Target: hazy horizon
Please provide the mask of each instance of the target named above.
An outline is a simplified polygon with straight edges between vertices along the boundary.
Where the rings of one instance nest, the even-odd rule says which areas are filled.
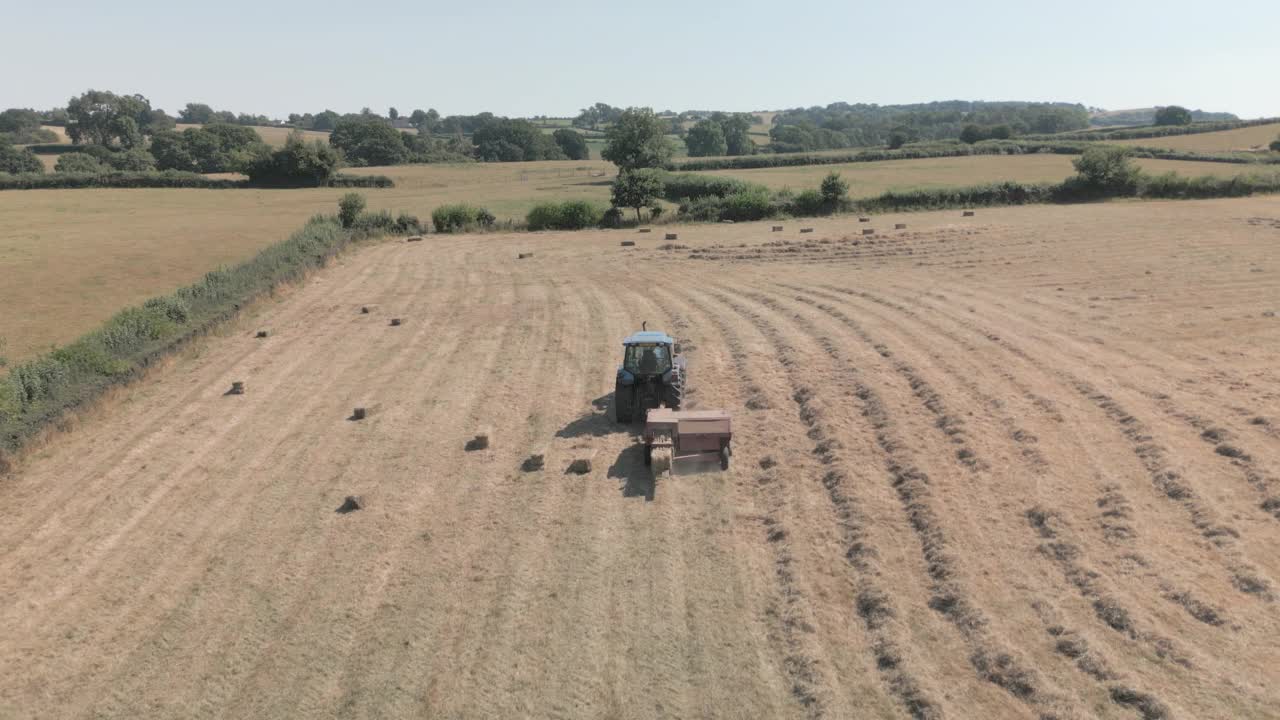
[[[1248,118],[1280,116],[1280,95],[1264,92],[1280,59],[1272,28],[1280,24],[1280,3],[1246,2],[1231,5],[1231,33],[1207,33],[1204,13],[1179,13],[1176,4],[1084,2],[1053,12],[1003,0],[975,9],[933,2],[903,8],[822,2],[789,14],[779,5],[750,0],[728,10],[657,0],[637,14],[634,7],[556,0],[532,6],[477,0],[468,6],[388,0],[357,15],[317,4],[225,2],[212,9],[147,0],[106,6],[78,1],[61,5],[77,21],[43,33],[48,21],[40,9],[22,5],[6,12],[14,29],[0,50],[0,63],[24,70],[9,74],[0,90],[0,106],[49,109],[90,88],[142,94],[172,115],[191,101],[230,111],[279,117],[308,112],[435,108],[443,115],[485,112],[511,116],[571,116],[594,102],[675,110],[765,111],[842,102],[888,105],[956,99],[1067,102],[1115,110],[1173,104]]]

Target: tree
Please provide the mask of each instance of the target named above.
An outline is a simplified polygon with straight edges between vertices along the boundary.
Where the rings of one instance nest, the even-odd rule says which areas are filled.
[[[153,136],[150,149],[159,169],[207,173],[220,172],[241,172],[261,154],[267,147],[252,127],[219,123],[212,123],[198,128],[187,128],[180,133],[173,131],[160,131]]]
[[[1088,148],[1073,164],[1078,173],[1077,182],[1087,190],[1104,195],[1134,195],[1141,170],[1131,161],[1129,148],[1118,146]]]
[[[898,149],[908,142],[909,136],[905,131],[899,130],[895,130],[890,133],[888,141],[888,147],[891,149]]]
[[[214,111],[209,105],[202,103],[188,103],[183,110],[179,111],[178,117],[181,122],[188,124],[206,124],[212,121],[214,115]]]
[[[312,127],[312,129],[322,131],[328,131],[334,129],[339,119],[339,115],[334,111],[326,109],[322,112],[315,115]]]
[[[619,208],[635,208],[638,223],[640,220],[640,209],[644,207],[653,208],[664,189],[664,184],[656,172],[646,169],[621,170],[612,185],[612,206]]]
[[[961,131],[959,138],[963,143],[973,144],[981,140],[985,139],[986,135],[982,128],[975,124],[968,124]]]
[[[601,102],[597,102],[591,107],[582,109],[580,113],[572,122],[575,127],[588,127],[592,129],[599,129],[599,125],[614,122],[623,114],[622,110]]]
[[[482,123],[474,132],[472,138],[478,158],[485,161],[524,161],[561,159],[565,157],[555,141],[531,123],[521,119],[493,118]]]
[[[352,192],[344,195],[339,202],[339,217],[342,227],[347,228],[351,228],[355,223],[357,219],[366,207],[366,200],[362,195]]]
[[[68,120],[66,128],[68,135],[76,145],[85,142],[114,147],[131,148],[142,144],[144,135],[151,133],[154,120],[149,100],[140,95],[120,95],[107,91],[89,90],[80,96],[71,99],[67,105]]]
[[[87,153],[73,152],[60,155],[55,167],[55,173],[76,173],[97,174],[107,172],[110,168],[97,158]]]
[[[1192,115],[1190,111],[1184,107],[1173,105],[1156,109],[1154,124],[1158,126],[1181,125],[1189,125],[1192,121]]]
[[[1012,128],[1006,124],[1001,124],[991,127],[987,135],[992,139],[1010,139],[1013,134]]]
[[[590,158],[590,151],[585,139],[580,133],[568,128],[559,128],[552,135],[553,140],[568,159],[573,160],[586,160]]]
[[[0,172],[16,174],[23,173],[44,173],[44,166],[40,159],[29,148],[20,149],[4,142],[0,142]]]
[[[342,151],[350,163],[361,166],[377,166],[403,164],[407,158],[408,150],[403,140],[403,133],[389,125],[380,118],[374,117],[352,119],[343,119],[337,122],[329,138],[329,145]]]
[[[613,162],[622,170],[662,167],[672,156],[672,148],[664,135],[666,123],[655,115],[651,108],[629,108],[621,114],[606,132],[606,145],[601,154],[603,159]]]
[[[296,130],[290,134],[283,148],[273,151],[269,149],[261,150],[253,162],[245,169],[252,183],[260,185],[283,186],[324,186],[338,166],[339,156],[336,150],[319,141],[307,142],[301,132]]]
[[[388,111],[388,118],[393,121],[397,120],[399,117],[399,113],[396,107],[390,107]]]
[[[0,133],[25,133],[39,128],[41,124],[41,118],[34,110],[17,108],[12,108],[0,112]]]
[[[689,130],[685,137],[685,143],[687,147],[689,156],[694,157],[720,156],[728,154],[728,146],[722,125],[714,120],[707,119],[698,122]]]
[[[820,191],[825,205],[832,210],[837,209],[847,196],[849,185],[837,172],[829,172],[820,185]]]
[[[750,127],[754,121],[754,117],[748,114],[736,113],[725,117],[720,123],[726,140],[726,154],[734,156],[753,154],[755,150],[755,145],[749,134]]]

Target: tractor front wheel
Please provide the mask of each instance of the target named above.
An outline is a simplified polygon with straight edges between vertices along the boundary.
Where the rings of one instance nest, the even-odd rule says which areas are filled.
[[[621,424],[630,424],[633,418],[632,407],[629,396],[631,394],[628,389],[619,386],[615,388],[614,401],[614,408],[616,421]]]

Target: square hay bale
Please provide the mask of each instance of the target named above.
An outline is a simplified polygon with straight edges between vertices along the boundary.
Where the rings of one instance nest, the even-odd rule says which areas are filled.
[[[971,210],[964,210],[962,216],[965,217],[973,217],[975,214],[975,212]]]
[[[678,240],[678,234],[676,233],[665,233],[665,240]]]
[[[734,224],[735,221],[734,221],[730,219],[726,219],[719,221],[723,224]]]
[[[906,229],[908,226],[904,223],[896,223],[894,227],[895,229],[899,230]]]
[[[870,222],[871,218],[869,217],[864,216],[860,216],[858,219],[859,222],[862,223]]]
[[[487,429],[478,433],[471,439],[466,442],[464,446],[464,450],[469,452],[487,449],[490,445],[490,431]]]
[[[419,242],[423,240],[423,237],[420,235],[414,235],[416,236],[411,236],[407,238],[406,242]]]
[[[365,407],[354,407],[352,414],[348,419],[352,421],[359,421],[365,419],[368,413],[368,409]]]
[[[390,321],[390,326],[399,326],[403,323],[401,318],[392,318]]]
[[[260,330],[256,332],[255,337],[256,338],[260,339],[268,337],[269,333],[267,330]]]
[[[518,259],[524,259],[529,258],[534,256],[534,253],[530,252],[528,253],[519,253],[518,255]]]
[[[245,385],[243,381],[233,381],[230,388],[226,394],[229,395],[241,395],[245,393]]]
[[[876,232],[873,228],[867,228],[862,230],[862,235],[866,236],[867,235],[872,235]]]
[[[347,495],[340,506],[334,511],[339,514],[345,514],[359,510],[364,508],[366,504],[363,497],[359,495]]]
[[[649,233],[651,232],[651,228],[640,228],[636,231],[639,233]]]
[[[801,228],[799,232],[803,234],[810,233],[811,233],[815,230],[812,228]]]
[[[784,227],[784,226],[780,225],[776,225],[771,227],[771,231],[774,232],[779,232],[783,231]]]
[[[584,475],[590,473],[593,467],[593,461],[597,450],[593,449],[583,451],[572,460],[566,469],[566,474],[571,474]]]
[[[531,455],[522,462],[521,469],[524,472],[534,472],[543,470],[545,465],[545,455],[540,453]]]
[[[628,247],[636,245],[635,241],[627,240],[623,240],[625,241],[621,241],[620,245],[624,247]]]
[[[360,309],[361,314],[369,314],[370,312],[370,308],[366,306],[362,306]]]

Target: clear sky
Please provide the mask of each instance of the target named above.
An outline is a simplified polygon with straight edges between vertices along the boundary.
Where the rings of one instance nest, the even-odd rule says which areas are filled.
[[[887,104],[951,99],[1068,101],[1112,109],[1172,104],[1251,117],[1280,115],[1280,0],[1209,1],[1079,0],[1070,3],[849,0],[702,2],[691,0],[497,2],[493,0],[351,2],[124,0],[112,2],[70,0],[56,3],[6,2],[0,52],[0,107],[50,108],[89,88],[143,94],[171,114],[193,100],[228,110],[281,117],[296,112],[437,108],[442,114],[571,115],[594,101],[668,109],[766,110],[843,101]]]

